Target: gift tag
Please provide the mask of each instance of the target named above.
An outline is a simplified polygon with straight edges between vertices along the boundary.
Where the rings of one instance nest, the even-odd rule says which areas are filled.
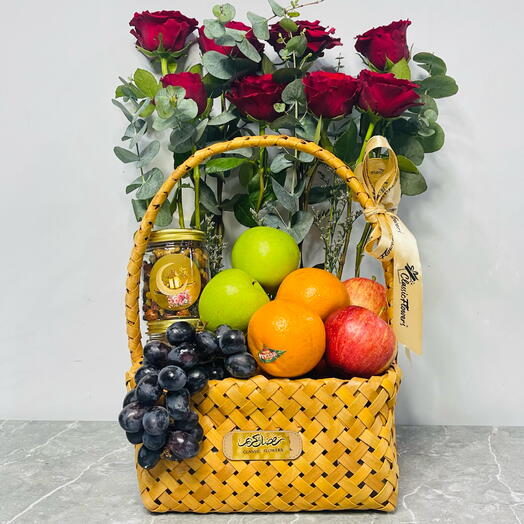
[[[299,457],[302,452],[302,439],[299,432],[289,431],[233,431],[224,435],[223,444],[223,451],[225,456],[230,460],[293,460]]]

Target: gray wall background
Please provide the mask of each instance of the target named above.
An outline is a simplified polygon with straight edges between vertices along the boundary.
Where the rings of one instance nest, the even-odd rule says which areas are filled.
[[[123,375],[129,364],[124,329],[123,294],[126,264],[135,224],[124,187],[135,175],[112,155],[112,147],[118,143],[125,125],[122,115],[109,103],[119,75],[126,76],[146,62],[134,49],[127,23],[135,10],[178,9],[201,20],[209,15],[213,0],[190,3],[126,0],[80,2],[19,0],[4,5],[1,114],[2,176],[0,213],[2,222],[0,368],[0,419],[115,419],[124,392]],[[418,238],[425,274],[425,354],[409,362],[401,355],[404,378],[399,399],[398,422],[416,424],[475,424],[520,425],[524,423],[522,309],[522,207],[523,175],[520,163],[523,71],[521,65],[523,3],[516,0],[496,2],[467,0],[350,2],[346,0],[331,0],[304,10],[304,17],[335,26],[344,43],[345,72],[356,73],[361,66],[353,50],[353,37],[371,27],[408,17],[414,22],[407,33],[414,51],[433,51],[444,58],[461,88],[458,96],[442,101],[440,121],[448,135],[444,150],[427,158],[422,167],[430,189],[422,196],[402,200],[401,216]],[[236,2],[242,18],[248,9],[262,12],[267,7],[263,0]],[[370,275],[378,269],[370,262],[365,271]]]

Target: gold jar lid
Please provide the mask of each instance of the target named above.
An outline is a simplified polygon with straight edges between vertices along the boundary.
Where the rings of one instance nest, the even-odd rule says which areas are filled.
[[[148,335],[157,334],[162,334],[166,332],[169,327],[173,324],[177,322],[185,321],[192,325],[198,330],[204,327],[199,318],[189,317],[178,317],[173,319],[151,321],[147,322],[148,329],[147,330]]]
[[[154,231],[150,234],[149,241],[150,243],[171,241],[181,241],[186,240],[205,241],[205,234],[203,231],[195,229],[164,229]]]

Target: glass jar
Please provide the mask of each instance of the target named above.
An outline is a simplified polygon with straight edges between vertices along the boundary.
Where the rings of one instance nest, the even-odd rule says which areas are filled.
[[[207,252],[204,245],[205,236],[203,231],[189,229],[166,229],[152,232],[149,241],[144,258],[143,267],[143,290],[142,294],[144,317],[147,322],[178,319],[183,320],[198,320],[198,300],[202,290],[207,283],[210,277]]]

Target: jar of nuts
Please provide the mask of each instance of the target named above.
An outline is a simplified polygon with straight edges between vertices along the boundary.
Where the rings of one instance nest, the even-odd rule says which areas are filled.
[[[167,229],[151,232],[143,264],[143,304],[144,318],[147,322],[162,320],[182,319],[187,320],[199,318],[198,311],[198,300],[202,290],[210,278],[208,262],[208,255],[204,245],[205,235],[203,231],[191,229]]]

